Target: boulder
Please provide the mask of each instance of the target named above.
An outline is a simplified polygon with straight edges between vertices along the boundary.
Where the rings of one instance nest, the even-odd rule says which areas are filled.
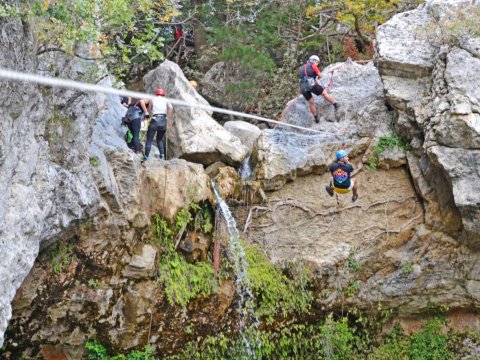
[[[322,96],[314,96],[320,120],[320,125],[315,124],[307,102],[301,94],[287,104],[282,116],[282,121],[299,126],[335,133],[340,129],[348,128],[353,134],[359,133],[363,136],[379,136],[390,132],[389,126],[392,121],[392,113],[386,106],[382,83],[378,71],[373,62],[361,65],[351,61],[343,63],[331,64],[321,71],[324,75],[322,82],[324,86],[340,105],[340,109],[335,111],[333,106],[327,102]],[[332,81],[331,88],[326,87]]]
[[[155,248],[148,244],[144,244],[141,249],[141,253],[137,254],[134,254],[130,262],[125,268],[122,273],[123,277],[134,279],[147,279],[153,276],[155,268],[155,264],[156,252]]]
[[[454,201],[462,216],[462,221],[464,229],[469,233],[480,234],[480,185],[479,181],[480,161],[480,150],[471,150],[445,147],[443,146],[434,146],[428,149],[428,154],[431,161],[445,171],[451,183]]]
[[[308,135],[276,130],[264,130],[259,137],[253,151],[252,158],[255,165],[254,170],[254,177],[261,182],[264,190],[277,190],[283,186],[287,181],[292,181],[299,175],[305,175],[311,173],[321,173],[325,172],[330,164],[335,158],[335,153],[338,149],[343,139],[333,135],[320,134]],[[368,137],[355,142],[347,141],[346,143],[351,152],[352,158],[360,154],[367,149],[370,141]]]
[[[251,152],[253,148],[255,142],[259,135],[260,135],[261,131],[258,127],[254,125],[244,121],[227,121],[224,125],[225,129],[226,129],[234,135],[238,137],[242,142],[249,150]]]
[[[144,77],[145,88],[147,92],[153,93],[156,88],[165,88],[169,97],[185,102],[189,106],[174,106],[175,110],[173,119],[169,119],[167,153],[170,158],[180,158],[208,166],[217,161],[223,161],[229,164],[239,166],[249,151],[237,137],[230,133],[213,119],[207,111],[201,108],[195,108],[195,105],[208,106],[206,100],[202,98],[190,84],[177,64],[167,60]]]

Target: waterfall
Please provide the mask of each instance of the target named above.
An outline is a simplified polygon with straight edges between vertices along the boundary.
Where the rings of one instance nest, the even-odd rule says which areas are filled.
[[[246,157],[241,166],[239,170],[239,175],[242,180],[245,180],[250,178],[252,174],[252,171],[250,163],[250,155]]]
[[[235,283],[237,293],[239,297],[240,333],[249,359],[254,357],[252,346],[246,337],[243,330],[245,330],[248,323],[248,319],[252,320],[255,327],[258,327],[259,322],[254,313],[254,298],[251,283],[247,273],[248,263],[246,260],[244,250],[240,241],[239,232],[237,228],[236,222],[228,206],[220,194],[215,182],[212,179],[211,183],[220,211],[221,216],[225,219],[229,235],[227,250],[227,257],[233,262],[236,278]]]

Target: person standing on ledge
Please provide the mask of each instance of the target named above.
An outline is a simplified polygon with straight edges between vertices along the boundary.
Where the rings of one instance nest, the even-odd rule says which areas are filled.
[[[163,141],[163,137],[167,129],[167,118],[171,118],[173,111],[172,105],[165,99],[166,93],[165,89],[157,89],[154,94],[158,96],[151,100],[145,100],[147,106],[149,111],[152,116],[147,132],[147,136],[145,148],[145,153],[142,162],[144,162],[148,159],[155,133],[157,137],[157,144],[159,151],[161,160],[165,160],[165,151]]]
[[[309,107],[311,112],[314,117],[316,123],[319,123],[319,120],[315,104],[312,93],[318,96],[324,96],[325,100],[334,106],[337,111],[340,105],[336,101],[316,80],[319,79],[323,76],[318,67],[320,60],[317,55],[312,55],[306,63],[299,68],[300,86],[300,91],[304,97],[309,103]]]

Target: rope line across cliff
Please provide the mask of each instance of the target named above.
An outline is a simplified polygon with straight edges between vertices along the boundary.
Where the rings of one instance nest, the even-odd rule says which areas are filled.
[[[0,78],[7,80],[36,83],[49,86],[73,89],[85,91],[96,92],[136,98],[149,99],[153,99],[157,96],[140,92],[116,89],[109,87],[99,85],[84,83],[72,80],[55,78],[0,68]],[[251,119],[297,129],[317,133],[333,135],[338,134],[328,132],[285,123],[259,116],[207,105],[198,104],[191,104],[181,100],[170,98],[166,98],[170,103],[174,105],[196,108],[204,110]]]

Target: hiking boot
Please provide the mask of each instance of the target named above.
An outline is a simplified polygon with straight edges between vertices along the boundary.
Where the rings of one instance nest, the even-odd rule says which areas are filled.
[[[355,202],[358,198],[358,194],[354,194],[352,197],[352,202]]]
[[[328,194],[333,197],[334,196],[334,192],[332,188],[331,187],[327,185],[325,188]]]
[[[142,160],[141,163],[143,163],[147,161],[148,160],[148,156],[144,155]]]
[[[165,160],[165,155],[164,154],[160,154],[159,156],[160,160]]]
[[[336,112],[340,107],[340,104],[338,104],[337,102],[334,104],[333,105],[335,109]]]
[[[315,123],[319,123],[319,120],[318,115],[315,115],[314,117]]]

